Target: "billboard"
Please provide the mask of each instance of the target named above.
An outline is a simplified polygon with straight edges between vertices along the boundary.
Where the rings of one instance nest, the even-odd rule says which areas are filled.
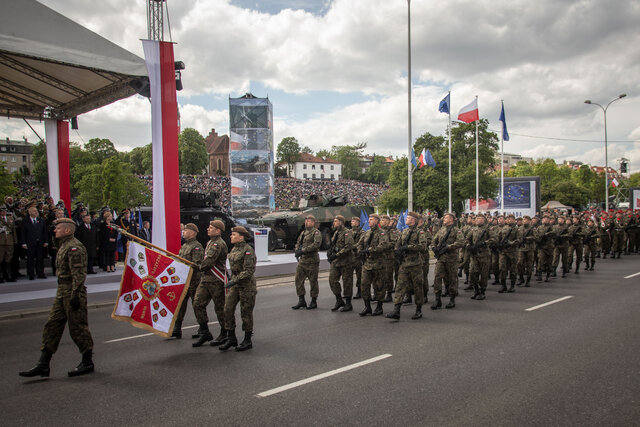
[[[504,179],[504,214],[514,214],[517,218],[525,215],[534,216],[540,209],[540,177],[510,177]],[[480,200],[479,207],[480,212],[500,213],[501,204],[500,187],[498,187],[498,194],[495,199]],[[468,199],[465,203],[465,213],[475,212],[475,199]]]
[[[640,188],[635,187],[637,188],[630,188],[630,202],[629,206],[634,210],[640,209]]]
[[[231,185],[232,189],[231,200],[232,214],[238,218],[253,218],[267,213],[275,209],[274,185],[274,160],[272,119],[273,115],[272,106],[268,98],[258,98],[248,93],[241,98],[229,98],[230,130],[230,144],[229,148]]]

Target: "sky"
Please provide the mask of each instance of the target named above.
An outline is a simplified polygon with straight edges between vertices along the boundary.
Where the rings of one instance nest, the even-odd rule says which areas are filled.
[[[414,139],[425,133],[445,135],[448,116],[437,111],[440,100],[451,90],[452,118],[477,95],[481,118],[489,119],[491,130],[500,131],[500,100],[504,102],[510,141],[505,142],[504,151],[536,158],[550,157],[558,161],[574,160],[596,165],[604,165],[604,125],[602,109],[583,103],[588,99],[604,105],[624,92],[628,96],[613,103],[607,112],[609,166],[616,167],[616,159],[628,157],[632,173],[640,170],[640,26],[640,0],[473,0],[415,0],[411,1],[412,71],[412,132]],[[220,135],[229,132],[228,99],[250,92],[259,97],[269,97],[274,107],[274,143],[290,135],[315,151],[337,145],[367,142],[367,153],[398,156],[407,154],[408,127],[407,100],[407,0],[169,0],[168,5],[176,58],[187,65],[182,74],[184,90],[178,93],[182,128],[193,127],[206,137],[213,127]],[[40,0],[43,4],[142,57],[141,39],[147,36],[144,0]],[[128,150],[151,142],[150,107],[147,99],[135,96],[79,116],[80,131],[71,131],[71,140],[85,142],[94,137],[109,138],[119,150]],[[0,118],[0,137],[37,139],[21,120]],[[43,125],[32,121],[37,132],[44,135]]]

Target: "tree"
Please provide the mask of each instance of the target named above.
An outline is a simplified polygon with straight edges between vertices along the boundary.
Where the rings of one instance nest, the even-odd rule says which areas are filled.
[[[589,200],[589,191],[579,186],[575,182],[569,181],[562,181],[556,183],[548,189],[542,192],[541,196],[543,200],[543,204],[551,200],[556,200],[568,206],[579,207],[585,206]]]
[[[360,162],[359,158],[363,155],[363,151],[367,145],[366,141],[354,145],[332,146],[331,157],[339,162],[342,166],[342,177],[345,179],[359,179],[361,175],[359,163]]]
[[[640,172],[636,172],[638,173],[631,174],[629,180],[629,186],[632,187],[640,187]]]
[[[46,147],[45,142],[41,140],[34,145],[32,157],[32,162],[33,166],[32,173],[36,181],[40,186],[44,188],[48,188],[48,171],[47,158]]]
[[[311,148],[307,146],[303,146],[300,151],[302,152],[300,153],[311,154],[312,156],[313,152]]]
[[[93,138],[85,144],[84,148],[86,152],[90,155],[92,159],[92,163],[97,164],[102,164],[104,160],[111,157],[119,155],[113,144],[109,139]]]
[[[12,196],[16,194],[17,190],[13,184],[13,176],[9,172],[6,167],[6,162],[0,162],[0,200],[4,200],[4,196],[10,195]]]
[[[390,173],[390,169],[385,162],[385,158],[381,156],[376,156],[374,153],[373,158],[373,162],[363,175],[363,180],[367,182],[376,183],[386,183]]]
[[[145,175],[152,174],[152,154],[151,143],[141,147],[135,147],[129,152],[123,153],[121,158],[124,163],[129,164],[133,173],[139,175]]]
[[[295,137],[284,137],[278,145],[276,153],[276,158],[279,163],[283,163],[287,165],[287,175],[290,175],[291,171],[293,167],[294,163],[298,161],[300,153],[300,145]]]
[[[204,137],[196,130],[192,128],[186,128],[181,133],[179,137],[179,169],[181,174],[202,174],[206,169],[208,162],[208,157],[206,149],[206,145]]]
[[[323,150],[319,150],[316,154],[316,156],[322,158],[331,157],[331,151],[326,149],[321,149]]]

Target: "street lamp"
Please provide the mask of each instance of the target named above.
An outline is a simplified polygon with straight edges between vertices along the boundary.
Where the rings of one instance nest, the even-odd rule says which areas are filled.
[[[603,110],[604,116],[605,145],[605,211],[609,211],[609,194],[608,187],[609,189],[608,170],[608,155],[607,132],[607,124],[606,115],[608,107],[614,102],[627,96],[626,94],[620,94],[618,97],[612,100],[604,107],[601,105],[590,100],[585,100],[584,103],[586,104],[595,105],[599,107]]]

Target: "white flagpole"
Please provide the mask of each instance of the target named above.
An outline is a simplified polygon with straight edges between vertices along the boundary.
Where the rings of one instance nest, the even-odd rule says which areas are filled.
[[[411,158],[412,148],[412,135],[411,112],[411,88],[412,84],[411,77],[411,30],[410,7],[410,0],[407,0],[408,6],[408,210],[413,212],[413,193],[412,170]]]
[[[451,91],[449,91],[449,104],[448,108],[449,112],[448,131],[449,131],[448,140],[448,212],[452,212],[452,175],[451,142],[451,100],[450,95]]]
[[[501,133],[501,211],[501,215],[504,215],[504,121],[503,124],[503,130]],[[504,111],[503,101],[501,99],[502,105],[502,111]]]
[[[478,214],[479,210],[479,151],[478,124],[479,120],[480,119],[476,120],[476,153],[476,207],[475,211],[476,215]],[[477,102],[478,96],[476,96],[476,105],[477,107]]]

